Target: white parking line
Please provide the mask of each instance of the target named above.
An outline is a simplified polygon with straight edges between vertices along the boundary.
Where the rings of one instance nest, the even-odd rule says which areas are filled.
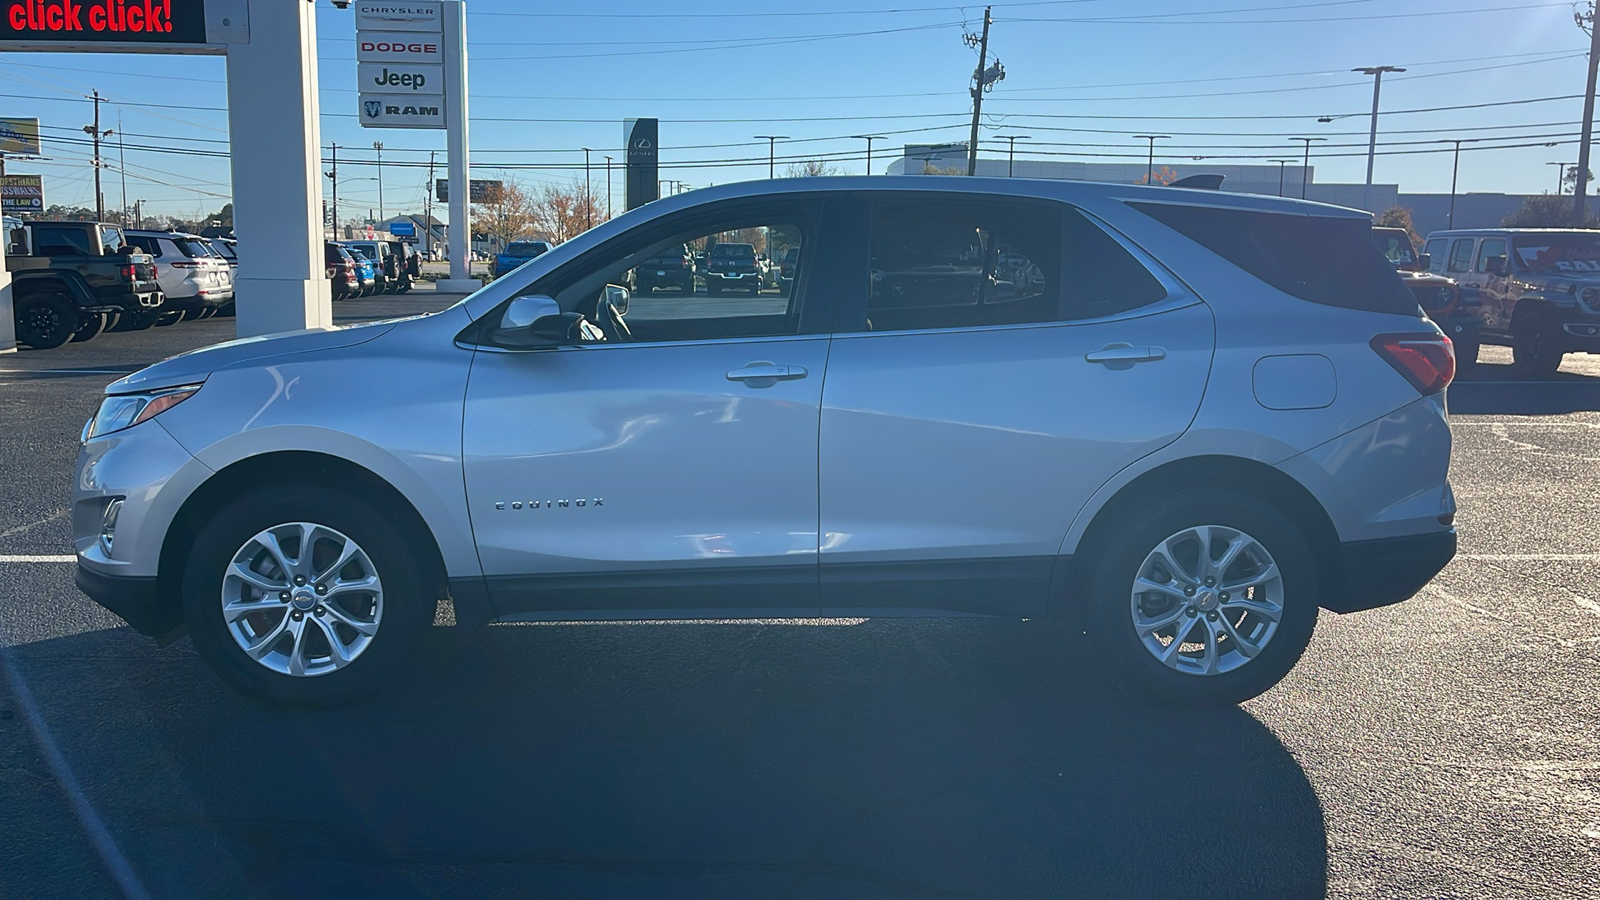
[[[8,369],[0,370],[0,375],[65,374],[109,374],[124,375],[131,374],[131,370],[125,369],[64,368],[49,368],[47,369]]]
[[[1600,561],[1600,553],[1588,554],[1458,554],[1456,558],[1461,559],[1483,561]]]
[[[0,555],[0,564],[11,563],[27,564],[32,563],[44,563],[59,564],[72,563],[76,561],[76,557],[72,555]]]

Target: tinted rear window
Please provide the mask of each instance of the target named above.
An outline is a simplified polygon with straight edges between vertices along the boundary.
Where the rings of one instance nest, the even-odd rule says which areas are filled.
[[[507,247],[506,253],[509,255],[534,257],[540,255],[548,249],[546,245],[540,242],[513,241]]]
[[[212,256],[203,242],[199,240],[180,237],[176,237],[171,240],[178,251],[189,258],[206,258]]]
[[[747,244],[718,244],[711,249],[711,256],[715,258],[742,258],[753,259],[755,255],[753,245]]]
[[[1274,288],[1301,299],[1329,306],[1394,314],[1421,315],[1415,298],[1375,243],[1370,223],[1357,218],[1329,217],[1177,205],[1138,203],[1131,206],[1183,234]]]

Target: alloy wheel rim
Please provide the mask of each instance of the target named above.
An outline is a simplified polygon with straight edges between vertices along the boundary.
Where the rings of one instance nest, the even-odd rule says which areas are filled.
[[[264,529],[246,541],[230,560],[221,583],[221,608],[229,635],[249,658],[274,672],[295,677],[314,677],[344,668],[369,648],[382,620],[384,594],[381,579],[368,554],[351,538],[332,528],[315,523],[291,522]]]
[[[1263,652],[1278,630],[1283,613],[1284,590],[1281,572],[1272,556],[1260,542],[1241,530],[1222,525],[1199,525],[1181,530],[1155,545],[1138,568],[1131,590],[1131,620],[1140,642],[1155,659],[1175,671],[1198,676],[1214,676],[1239,669]]]

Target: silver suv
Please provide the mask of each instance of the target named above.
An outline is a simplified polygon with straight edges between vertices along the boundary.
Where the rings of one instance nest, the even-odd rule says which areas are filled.
[[[1453,374],[1453,351],[1373,243],[1368,214],[1302,202],[1181,189],[1005,179],[900,177],[807,178],[720,186],[650,203],[561,245],[436,315],[222,344],[162,362],[113,384],[84,432],[72,504],[80,588],[143,632],[167,641],[186,630],[218,674],[266,702],[325,704],[361,697],[405,664],[444,601],[460,627],[512,619],[973,615],[1049,621],[1090,636],[1106,670],[1130,687],[1168,702],[1233,704],[1267,689],[1292,669],[1322,609],[1345,613],[1402,601],[1417,592],[1456,552],[1444,391]],[[791,291],[734,297],[627,293],[630,271],[667,248],[713,242],[800,249]]]
[[[1499,229],[1442,231],[1430,233],[1426,245],[1431,270],[1458,280],[1465,301],[1479,311],[1481,342],[1512,347],[1514,367],[1528,375],[1552,375],[1560,366],[1565,352],[1600,352],[1600,231],[1507,228]]]

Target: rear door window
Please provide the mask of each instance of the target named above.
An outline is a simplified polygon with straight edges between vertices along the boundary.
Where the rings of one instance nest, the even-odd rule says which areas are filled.
[[[1342,308],[1409,315],[1420,314],[1417,301],[1373,239],[1370,221],[1364,218],[1304,215],[1229,208],[1157,203],[1135,203],[1129,205],[1184,235],[1274,288],[1302,300]]]
[[[99,247],[91,247],[86,229],[77,227],[54,227],[35,224],[32,228],[35,256],[99,256]]]
[[[115,255],[125,245],[124,237],[120,228],[110,227],[102,227],[100,231],[102,255]]]
[[[1472,255],[1475,244],[1475,239],[1457,239],[1451,246],[1447,270],[1450,273],[1460,274],[1471,272]]]
[[[1477,261],[1476,268],[1477,273],[1488,273],[1489,260],[1494,257],[1506,255],[1506,241],[1502,239],[1486,239],[1482,242]]]

